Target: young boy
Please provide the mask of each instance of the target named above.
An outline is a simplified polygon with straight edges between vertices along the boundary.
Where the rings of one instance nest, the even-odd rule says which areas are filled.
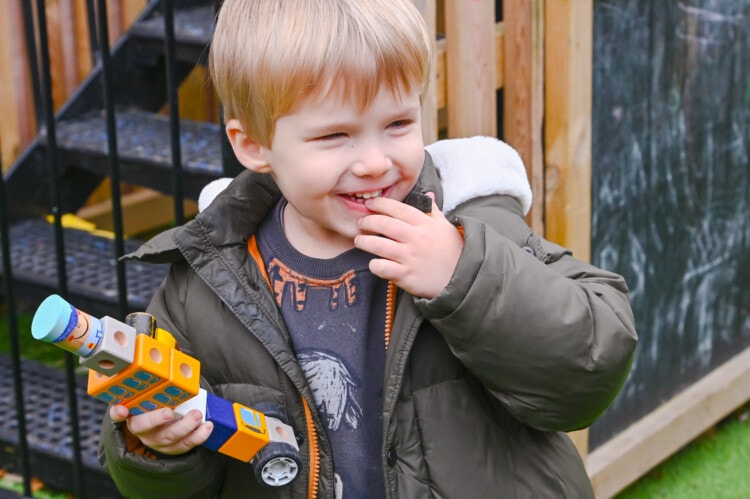
[[[302,457],[302,476],[285,487],[265,488],[255,481],[251,466],[201,447],[213,430],[197,410],[177,419],[169,408],[129,418],[124,406],[112,406],[101,434],[102,461],[123,493],[130,497],[590,497],[594,495],[581,460],[565,432],[588,426],[609,405],[627,376],[636,339],[625,284],[620,277],[573,259],[567,251],[534,235],[523,220],[531,197],[521,164],[504,168],[486,157],[461,161],[479,142],[442,141],[429,147],[443,180],[422,144],[419,106],[427,85],[432,49],[423,21],[409,0],[226,0],[220,12],[211,49],[211,71],[227,117],[227,134],[237,157],[246,169],[191,222],[154,238],[130,258],[171,264],[171,272],[148,307],[160,326],[174,334],[181,349],[201,360],[202,386],[222,397],[249,406],[276,404],[295,433]],[[425,212],[402,202],[412,193],[429,193],[433,206]]]

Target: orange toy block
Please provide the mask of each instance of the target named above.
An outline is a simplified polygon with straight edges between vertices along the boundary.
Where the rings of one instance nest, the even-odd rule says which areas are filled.
[[[134,359],[132,364],[113,376],[109,376],[90,370],[88,381],[88,394],[109,404],[123,404],[128,405],[128,401],[135,400],[168,380],[170,374],[171,352],[169,347],[144,334],[137,334]]]
[[[238,403],[233,403],[232,405],[237,426],[237,431],[219,448],[219,452],[244,462],[249,462],[257,453],[261,449],[269,443],[270,439],[266,423],[266,419],[264,414]]]
[[[170,370],[168,377],[165,383],[159,385],[137,398],[128,401],[124,404],[129,408],[132,415],[136,415],[151,411],[160,407],[174,407],[188,400],[199,392],[200,380],[200,361],[176,349],[171,349]]]

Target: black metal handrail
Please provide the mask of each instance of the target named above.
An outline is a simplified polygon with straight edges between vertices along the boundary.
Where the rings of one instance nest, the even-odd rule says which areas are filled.
[[[5,184],[4,177],[0,173],[0,250],[2,254],[2,267],[5,278],[3,291],[5,299],[13,379],[14,395],[17,409],[16,414],[16,422],[18,429],[19,452],[18,456],[19,466],[22,471],[23,494],[31,497],[31,474],[28,441],[26,437],[26,419],[24,397],[22,386],[21,367],[21,358],[18,323],[12,281],[12,265],[10,255],[9,226],[6,207]],[[0,172],[2,172],[2,155],[0,150]]]
[[[50,65],[49,47],[45,4],[44,0],[38,0],[36,5],[38,22],[37,27],[39,40],[38,51],[38,58],[40,69],[39,75],[40,79],[39,86],[42,99],[43,113],[48,143],[47,158],[48,172],[50,179],[50,186],[51,212],[54,218],[54,228],[57,263],[58,286],[60,295],[66,297],[68,293],[64,238],[62,223],[60,183],[60,168],[57,156],[56,129],[52,91],[52,83]],[[65,357],[66,390],[72,437],[74,490],[78,497],[83,497],[83,466],[81,453],[78,408],[75,393],[75,381],[74,364],[72,355],[66,352]]]
[[[58,160],[57,125],[52,96],[52,84],[45,0],[22,2],[26,46],[37,128],[44,135],[46,164],[46,173],[49,177],[49,212],[53,220],[57,275],[57,293],[66,298],[69,293],[68,273],[66,267],[66,233],[63,227],[61,180],[62,166]],[[94,71],[99,71],[102,91],[101,95],[106,126],[106,135],[114,233],[114,253],[111,257],[116,260],[118,310],[123,318],[128,312],[128,289],[125,264],[119,260],[124,253],[124,233],[120,183],[120,164],[118,152],[116,93],[114,84],[106,0],[86,0],[87,23]],[[26,433],[32,429],[27,426],[28,410],[25,405],[22,372],[23,359],[18,335],[29,333],[19,331],[14,293],[13,266],[5,177],[0,174],[0,237],[2,257],[3,296],[10,335],[11,356],[18,435],[15,469],[19,470],[23,478],[23,495],[31,497],[31,476],[45,478],[35,469]],[[180,224],[184,221],[183,203],[184,199],[178,92],[179,81],[175,34],[175,2],[171,0],[152,0],[150,7],[159,2],[164,19],[165,42],[163,55],[166,69],[166,90],[169,114],[175,223]],[[80,498],[93,496],[87,486],[84,471],[86,464],[82,454],[80,419],[77,398],[81,383],[75,373],[77,359],[66,351],[64,376],[65,398],[69,415],[72,455],[69,459],[72,467],[72,494]]]

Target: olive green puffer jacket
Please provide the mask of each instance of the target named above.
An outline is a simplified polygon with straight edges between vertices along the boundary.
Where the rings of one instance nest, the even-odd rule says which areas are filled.
[[[461,202],[449,216],[464,229],[465,247],[451,281],[442,294],[428,301],[400,292],[385,366],[382,461],[388,498],[593,497],[593,492],[580,457],[565,432],[589,426],[612,401],[627,376],[637,338],[623,278],[575,259],[566,250],[535,235],[525,223],[520,202],[512,196],[491,194]],[[303,459],[301,477],[288,486],[273,489],[257,485],[251,466],[199,447],[182,456],[153,459],[128,450],[122,431],[106,417],[102,428],[100,458],[124,495],[136,498],[210,497],[265,498],[334,497],[334,475],[330,449],[311,393],[270,290],[248,248],[248,239],[281,195],[270,177],[244,172],[193,221],[155,237],[129,258],[172,265],[168,276],[148,308],[160,326],[174,334],[181,349],[201,360],[202,385],[219,396],[251,407],[264,402],[282,406],[300,444]],[[435,193],[439,206],[444,199],[440,179],[428,154],[417,190]]]

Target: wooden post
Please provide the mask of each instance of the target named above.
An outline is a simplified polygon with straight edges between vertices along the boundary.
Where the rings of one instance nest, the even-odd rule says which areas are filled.
[[[66,97],[72,94],[75,90],[80,82],[77,70],[76,63],[78,59],[75,23],[76,23],[74,6],[72,0],[59,0],[60,52],[63,63],[62,73],[63,79],[61,83]]]
[[[577,258],[586,261],[590,260],[591,232],[591,124],[593,25],[593,0],[545,0],[545,47],[544,51],[545,71],[544,152],[545,192],[544,205],[545,237],[570,249]],[[588,430],[570,433],[582,457],[588,456]]]
[[[497,136],[495,72],[496,59],[495,54],[496,39],[495,34],[496,26],[494,20],[494,0],[445,0],[447,96],[448,130],[449,137],[463,137],[475,135]]]
[[[540,234],[544,234],[544,185],[542,128],[544,108],[544,35],[543,31],[544,11],[543,0],[506,0],[503,4],[503,10],[505,29],[505,55],[504,118],[503,122],[504,140],[517,149],[526,167],[531,184],[533,196],[533,205],[528,217],[531,227]]]
[[[545,219],[547,238],[570,249],[577,258],[588,261],[590,257],[591,231],[591,163],[593,4],[592,0],[546,0],[546,70],[549,77],[545,82],[545,166],[546,178]]]
[[[0,58],[0,112],[4,118],[0,124],[2,131],[2,163],[5,168],[9,167],[15,159],[22,148],[26,146],[33,138],[35,131],[35,121],[33,109],[33,99],[30,80],[26,63],[26,54],[21,6],[20,2],[14,1],[3,3],[3,9],[0,13]]]
[[[90,40],[88,30],[87,14],[85,1],[77,0],[74,4],[74,19],[75,41],[76,54],[73,61],[75,65],[78,82],[82,81],[88,75],[92,68],[91,49]]]
[[[428,91],[423,100],[422,111],[422,118],[423,140],[426,145],[436,141],[438,138],[438,92],[437,83],[438,61],[438,52],[436,40],[436,33],[437,11],[436,0],[414,0],[415,4],[422,14],[429,30],[430,38],[433,42],[434,46],[434,58],[430,70],[430,81]]]

